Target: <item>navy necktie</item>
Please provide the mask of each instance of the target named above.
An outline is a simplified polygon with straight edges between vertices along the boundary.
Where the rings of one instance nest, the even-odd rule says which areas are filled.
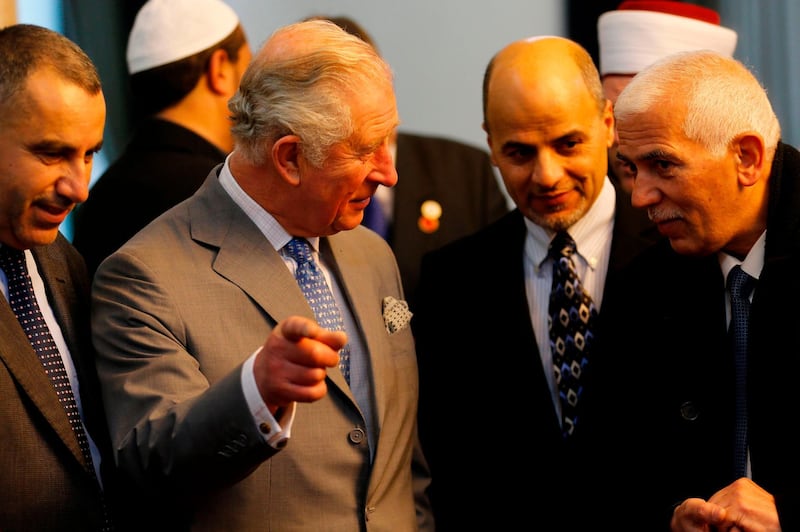
[[[92,475],[96,477],[90,445],[60,352],[45,321],[35,296],[31,279],[27,269],[24,252],[4,245],[0,250],[0,267],[5,272],[8,282],[9,304],[38,356],[56,392],[78,441],[83,456],[88,465]],[[105,517],[104,530],[112,530],[110,517],[104,504]]]
[[[747,451],[748,440],[747,399],[747,358],[748,326],[750,305],[749,296],[755,284],[755,279],[745,272],[737,265],[729,273],[727,283],[730,294],[731,316],[729,328],[729,334],[732,342],[734,359],[736,396],[735,403],[735,409],[734,472],[735,478],[746,476]]]
[[[342,317],[335,300],[322,272],[313,258],[310,245],[305,238],[293,238],[285,247],[288,254],[297,264],[295,276],[298,283],[314,313],[319,325],[330,330],[345,330]],[[349,344],[346,344],[340,352],[340,360],[339,367],[347,382],[350,383],[349,351]]]
[[[592,325],[598,313],[591,298],[583,288],[579,278],[572,258],[576,251],[575,242],[565,230],[555,236],[550,244],[549,255],[553,261],[553,278],[549,304],[549,316],[548,320],[553,367],[558,387],[562,411],[562,434],[565,438],[571,436],[577,423],[578,403],[583,390],[581,378],[587,364],[593,338]]]

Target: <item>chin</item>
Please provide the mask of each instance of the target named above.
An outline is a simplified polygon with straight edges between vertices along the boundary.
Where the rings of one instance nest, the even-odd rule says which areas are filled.
[[[360,225],[360,219],[356,221],[347,221],[342,219],[338,219],[333,222],[329,228],[329,234],[334,234],[343,231],[348,231],[354,229]]]
[[[24,248],[29,248],[51,244],[55,241],[58,234],[58,227],[52,229],[37,229],[20,236],[22,236],[20,243],[24,244]]]
[[[671,246],[675,252],[681,255],[694,256],[702,256],[710,254],[710,253],[700,246],[694,244],[691,240],[684,238],[669,238]]]

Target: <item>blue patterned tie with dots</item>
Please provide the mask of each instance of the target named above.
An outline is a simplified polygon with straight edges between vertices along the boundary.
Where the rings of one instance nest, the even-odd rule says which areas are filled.
[[[329,330],[345,330],[342,317],[335,300],[321,270],[313,259],[310,245],[305,238],[293,238],[285,247],[288,254],[297,264],[295,275],[297,282],[311,307],[320,326]],[[340,357],[339,367],[347,382],[350,383],[349,344],[346,344],[339,353]]]
[[[553,261],[553,277],[549,303],[549,315],[548,322],[553,366],[562,409],[562,434],[565,439],[573,434],[578,420],[577,406],[583,390],[581,378],[588,362],[588,358],[594,338],[592,327],[598,313],[591,298],[583,288],[577,273],[572,257],[576,252],[575,242],[566,231],[561,231],[553,238],[549,250],[549,256]]]
[[[35,297],[32,282],[25,261],[24,251],[3,245],[0,249],[0,267],[5,272],[8,282],[9,304],[38,356],[54,388],[78,441],[83,456],[91,472],[96,478],[90,446],[80,414],[60,352],[45,321]],[[111,519],[108,513],[108,508],[104,506],[104,530],[112,530]]]
[[[755,279],[745,272],[737,265],[729,273],[727,283],[730,294],[731,316],[729,327],[729,333],[733,348],[736,392],[735,407],[734,478],[746,477],[748,430],[747,407],[747,388],[746,384],[747,360],[748,325],[750,305],[749,296],[755,285]]]

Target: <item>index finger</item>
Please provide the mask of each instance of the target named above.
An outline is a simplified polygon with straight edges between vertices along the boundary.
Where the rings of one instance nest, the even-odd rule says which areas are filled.
[[[279,324],[281,334],[288,340],[294,342],[298,342],[304,338],[309,338],[323,343],[327,345],[332,349],[338,351],[347,343],[347,335],[342,331],[330,331],[318,325],[315,321],[299,316],[291,316]]]

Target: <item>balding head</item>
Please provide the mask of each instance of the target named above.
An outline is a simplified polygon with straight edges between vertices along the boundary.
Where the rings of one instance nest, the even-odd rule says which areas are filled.
[[[585,214],[602,190],[607,168],[607,150],[613,141],[613,117],[610,103],[604,97],[598,72],[589,54],[578,44],[568,39],[546,36],[513,42],[496,54],[488,66],[484,80],[484,126],[493,161],[502,176],[508,192],[523,214],[534,223],[552,231],[568,228]]]
[[[493,103],[492,94],[501,94],[504,100],[525,101],[525,95],[531,91],[544,91],[558,98],[562,98],[577,91],[585,93],[595,100],[598,113],[602,113],[605,106],[605,100],[598,72],[591,57],[585,49],[575,42],[565,38],[553,36],[537,36],[513,42],[504,48],[493,57],[486,69],[483,86],[483,100],[484,128],[489,132],[490,107]]]

